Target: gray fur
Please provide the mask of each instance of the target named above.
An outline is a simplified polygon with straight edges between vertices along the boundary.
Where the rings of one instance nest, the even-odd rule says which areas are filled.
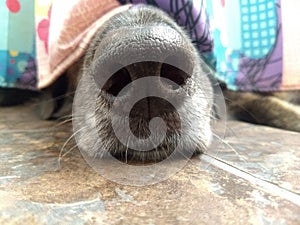
[[[171,53],[185,59],[184,62],[178,62],[182,67],[192,73],[186,76],[186,80],[181,86],[189,95],[188,99],[183,99],[178,110],[184,115],[183,121],[190,126],[185,133],[181,133],[181,129],[176,125],[180,122],[176,111],[166,103],[153,98],[141,101],[132,111],[130,119],[131,131],[140,138],[146,138],[149,134],[149,120],[155,116],[163,118],[167,125],[167,135],[164,141],[155,149],[148,151],[138,151],[130,149],[118,141],[111,126],[111,120],[121,121],[125,119],[111,112],[112,101],[119,101],[105,89],[111,87],[109,81],[97,98],[96,123],[98,134],[102,141],[97,145],[97,151],[89,150],[88,155],[94,157],[100,157],[104,155],[103,150],[109,152],[116,157],[128,160],[144,160],[159,161],[169,156],[177,145],[181,146],[182,151],[197,153],[205,151],[210,142],[211,136],[211,112],[213,97],[211,85],[197,51],[185,31],[180,27],[162,11],[150,6],[140,6],[119,14],[110,19],[98,32],[92,41],[85,55],[81,77],[88,76],[91,72],[96,79],[102,79],[104,71],[96,68],[108,67],[111,62],[118,63],[124,59],[134,57],[138,60],[143,61],[143,51],[149,54],[159,62],[146,62],[136,63],[126,66],[132,81],[142,77],[146,74],[154,76],[161,76],[162,66],[161,60]],[[88,127],[81,133],[81,142],[88,144],[91,142],[89,131],[92,125],[89,120],[82,118],[82,125]],[[123,35],[121,39],[113,39],[114,35],[117,35],[127,30],[132,31],[132,35]],[[93,67],[100,56],[107,60],[98,67]],[[169,92],[163,87],[159,87],[159,90]],[[106,37],[112,37],[108,43]],[[92,105],[92,102],[86,102],[86,105]],[[152,116],[147,115],[148,110]],[[126,98],[120,102],[126,102]]]

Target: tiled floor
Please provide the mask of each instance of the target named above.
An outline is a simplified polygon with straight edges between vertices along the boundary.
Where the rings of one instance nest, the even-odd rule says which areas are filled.
[[[59,156],[63,146],[70,135],[71,124],[59,124],[53,121],[40,121],[33,112],[34,108],[32,104],[22,106],[0,108],[0,224],[173,224],[296,224],[300,224],[300,134],[286,131],[232,121],[228,122],[226,137],[223,141],[216,141],[212,148],[206,153],[189,161],[184,168],[167,180],[153,185],[139,187],[115,183],[108,180],[99,175],[85,162],[77,148],[71,148],[75,145],[73,140],[66,144],[63,153],[72,150],[59,160]],[[108,166],[107,170],[114,170]]]

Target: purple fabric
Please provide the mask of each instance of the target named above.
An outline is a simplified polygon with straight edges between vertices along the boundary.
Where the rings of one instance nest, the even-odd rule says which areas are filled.
[[[118,0],[122,4],[130,3],[135,4],[147,4],[155,6],[165,11],[175,19],[178,24],[184,27],[188,32],[193,42],[198,47],[201,52],[211,52],[213,47],[212,42],[212,37],[209,31],[209,25],[208,18],[206,12],[205,0],[196,1],[184,0]]]

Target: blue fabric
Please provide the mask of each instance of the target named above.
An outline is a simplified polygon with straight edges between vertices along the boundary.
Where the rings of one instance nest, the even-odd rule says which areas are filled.
[[[1,30],[0,35],[0,87],[13,87],[29,89],[36,89],[36,66],[35,43],[35,31],[34,8],[34,1],[30,0],[23,0],[19,6],[9,5],[9,1],[1,1],[0,6],[0,16],[1,14],[0,27]]]

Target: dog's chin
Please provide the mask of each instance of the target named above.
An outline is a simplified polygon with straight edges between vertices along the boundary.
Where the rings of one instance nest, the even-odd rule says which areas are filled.
[[[120,161],[128,163],[145,162],[149,163],[153,162],[157,163],[162,161],[168,158],[176,160],[181,159],[179,158],[185,159],[190,157],[201,153],[203,149],[197,148],[192,150],[188,148],[184,148],[185,144],[181,139],[181,136],[176,133],[172,133],[167,135],[163,141],[156,147],[152,149],[148,150],[144,150],[132,149],[120,142],[116,137],[106,141],[105,145],[110,147],[105,150],[108,153],[113,157]],[[106,154],[102,154],[95,156],[104,158]],[[186,145],[190,145],[189,144],[187,139]]]
[[[149,128],[149,120],[137,113],[133,113],[134,116],[130,118],[130,133],[139,139],[145,140],[150,137],[151,137],[153,142],[160,143],[157,145],[153,144],[153,148],[147,149],[139,149],[139,147],[132,148],[129,146],[138,146],[131,139],[129,132],[120,125],[118,128],[118,121],[124,120],[124,117],[120,117],[119,115],[111,115],[108,110],[107,112],[97,116],[97,126],[98,135],[101,139],[100,146],[97,146],[98,151],[94,153],[93,158],[104,158],[107,156],[112,156],[121,161],[129,163],[132,162],[145,162],[149,163],[162,161],[168,158],[174,159],[189,158],[202,152],[207,148],[208,141],[203,140],[203,138],[196,135],[194,137],[190,133],[184,132],[178,119],[176,113],[168,113],[161,116],[160,118],[164,120],[166,128],[166,133],[161,133],[159,132],[153,135]],[[117,121],[115,127],[122,130],[124,135],[122,139],[127,141],[122,143],[118,137],[116,137],[115,131],[112,126],[112,120]],[[164,137],[162,141],[157,141],[163,137]]]

